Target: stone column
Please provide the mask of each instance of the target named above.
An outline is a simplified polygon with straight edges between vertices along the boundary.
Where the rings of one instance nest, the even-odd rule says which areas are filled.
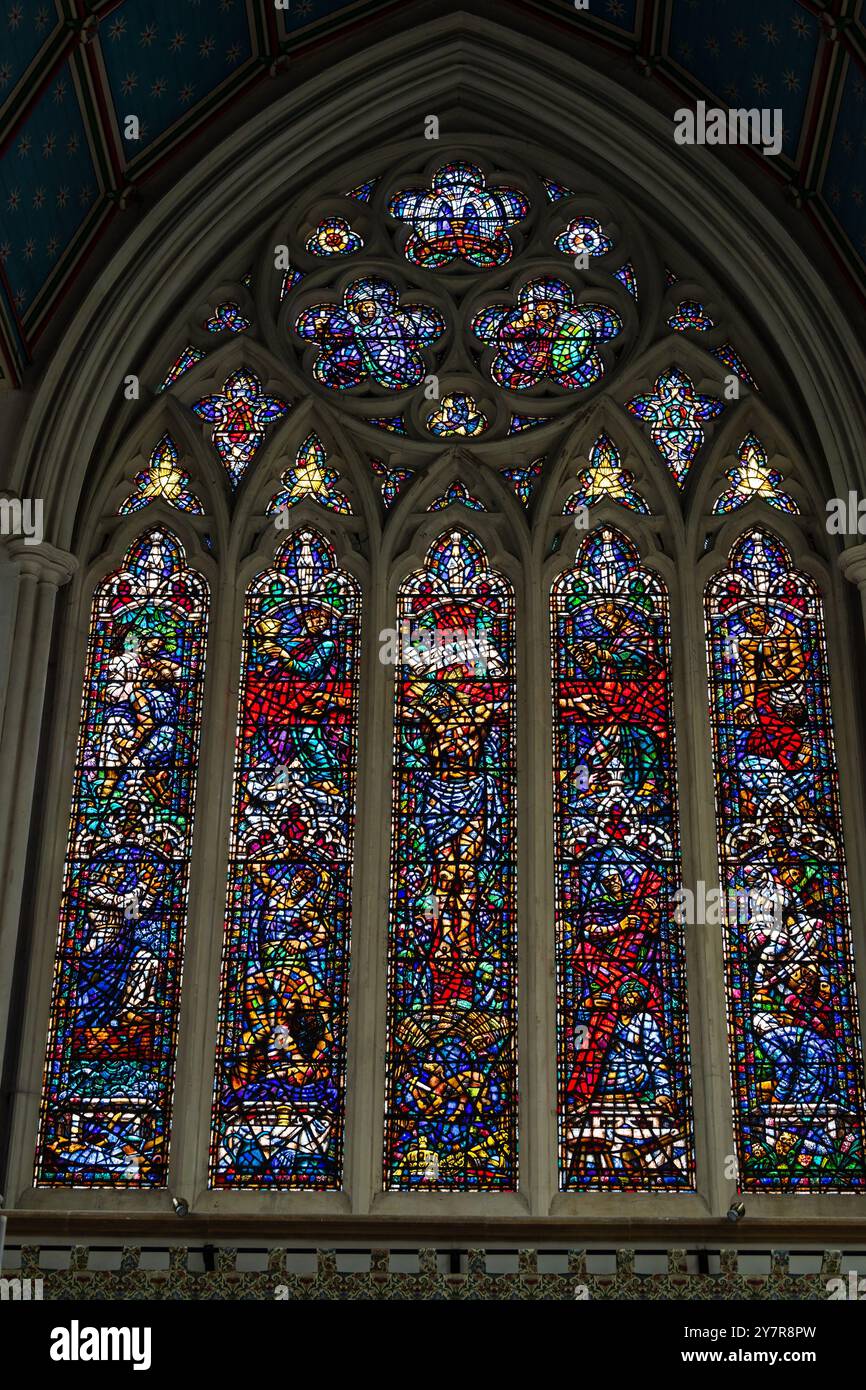
[[[843,551],[839,557],[839,566],[842,573],[850,582],[856,585],[859,591],[863,609],[864,625],[866,627],[866,544],[858,544]]]
[[[34,796],[39,770],[40,737],[57,589],[69,581],[78,565],[75,557],[48,544],[28,545],[23,538],[13,538],[5,545],[5,555],[11,563],[12,584],[17,573],[17,601],[13,598],[8,672],[0,738],[0,956],[0,1048],[5,1055],[24,878]]]

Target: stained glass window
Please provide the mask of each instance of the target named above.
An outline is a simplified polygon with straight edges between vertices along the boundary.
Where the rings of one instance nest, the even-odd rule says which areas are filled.
[[[338,1189],[342,1176],[345,1044],[356,764],[360,596],[355,580],[337,567],[333,549],[317,532],[301,529],[283,543],[272,567],[255,577],[247,593],[230,848],[210,1183],[219,1188]]]
[[[681,880],[667,594],[658,576],[640,565],[635,547],[620,533],[604,527],[585,539],[573,568],[563,572],[553,584],[551,623],[553,680],[560,1186],[571,1189],[640,1190],[688,1189],[694,1186],[683,932],[674,919],[672,904]]]
[[[166,1182],[208,611],[207,585],[187,564],[180,543],[167,531],[153,528],[132,544],[120,568],[102,579],[93,600],[62,899],[36,1173],[39,1185],[160,1187]]]
[[[614,277],[622,284],[633,298],[637,301],[638,297],[638,288],[636,270],[631,262],[626,262],[617,270],[613,272]]]
[[[690,466],[705,440],[701,422],[718,416],[724,407],[722,402],[695,392],[692,380],[681,370],[674,366],[656,379],[654,392],[637,396],[626,402],[626,408],[650,427],[650,438],[663,456],[679,488],[684,486]]]
[[[216,305],[212,315],[205,323],[205,328],[212,333],[230,332],[237,333],[246,331],[250,326],[250,320],[243,315],[238,305],[232,301],[225,301]]]
[[[440,337],[445,329],[445,321],[438,311],[420,304],[399,304],[399,292],[392,283],[378,276],[355,280],[345,291],[341,305],[322,303],[310,307],[299,316],[295,329],[303,339],[318,345],[319,351],[313,369],[316,380],[330,389],[341,390],[356,386],[369,379],[392,390],[404,389],[419,383],[424,377],[425,367],[422,349]]]
[[[526,430],[538,427],[548,423],[550,417],[536,417],[523,414],[512,414],[510,421],[508,433],[513,434],[524,432]]]
[[[121,503],[117,513],[122,515],[137,512],[153,501],[160,500],[190,514],[203,515],[203,507],[192,491],[189,474],[179,466],[179,456],[177,448],[169,434],[165,434],[156,445],[150,457],[148,467],[135,475],[134,480],[137,489]]]
[[[389,948],[385,1187],[390,1189],[509,1190],[516,1188],[516,1114],[515,730],[513,593],[509,582],[491,567],[479,542],[456,528],[442,535],[430,549],[424,568],[405,579],[398,600],[392,860]]]
[[[524,507],[528,507],[536,481],[541,475],[544,459],[540,458],[535,460],[525,468],[515,468],[503,470],[501,476],[510,484],[518,499]]]
[[[565,229],[554,240],[555,249],[574,258],[579,255],[594,257],[602,256],[613,247],[613,241],[607,236],[598,220],[588,216],[583,216],[571,221]]]
[[[402,415],[391,417],[371,417],[368,422],[372,426],[382,429],[390,433],[394,433],[405,435],[406,431],[405,419]]]
[[[714,322],[705,309],[703,305],[694,300],[688,299],[679,302],[674,311],[667,320],[667,325],[675,331],[684,332],[689,330],[701,332],[705,332],[714,327]]]
[[[388,510],[394,503],[405,485],[414,475],[410,470],[387,466],[379,459],[371,458],[370,461],[373,472],[378,478],[384,507]]]
[[[360,235],[355,232],[345,218],[337,217],[329,217],[320,222],[306,244],[307,253],[324,257],[349,256],[362,249],[364,244]]]
[[[162,391],[168,388],[182,375],[189,370],[206,356],[205,352],[191,344],[187,344],[182,350],[171,366],[166,376],[156,389]]]
[[[793,568],[787,550],[774,535],[757,528],[742,536],[732,548],[727,569],[713,577],[706,589],[706,615],[729,1027],[740,1186],[742,1190],[786,1192],[862,1191],[865,1185],[862,1067],[822,604],[815,580]]]
[[[714,513],[727,513],[739,509],[754,500],[760,500],[777,509],[795,515],[800,511],[796,503],[782,488],[783,479],[780,473],[770,466],[765,449],[757,437],[750,432],[741,442],[737,456],[738,462],[727,470],[726,477],[731,486],[718,498],[713,508]]]
[[[338,470],[327,465],[324,445],[315,433],[311,433],[304,441],[298,450],[294,466],[284,471],[281,476],[281,490],[270,499],[267,510],[268,514],[281,513],[307,498],[328,509],[344,515],[351,514],[352,509],[349,501],[340,486],[340,474]]]
[[[376,187],[381,180],[378,178],[374,178],[349,190],[344,196],[348,197],[361,202],[368,203],[371,199]]]
[[[634,475],[622,467],[619,452],[612,439],[604,431],[595,440],[589,453],[589,467],[579,471],[577,475],[578,488],[563,504],[563,514],[575,514],[579,508],[587,508],[597,504],[606,498],[640,513],[648,514],[649,508],[635,486]]]
[[[479,435],[487,430],[489,422],[471,395],[460,392],[445,394],[439,404],[427,418],[427,429],[438,437]]]
[[[554,203],[575,196],[574,191],[566,186],[556,181],[543,177],[542,182],[549,201]]]
[[[518,292],[516,308],[496,304],[480,311],[473,320],[472,331],[483,342],[495,349],[490,375],[497,384],[510,390],[525,390],[547,381],[571,389],[585,389],[602,376],[605,366],[597,347],[621,333],[622,322],[617,314],[605,305],[579,303],[575,291],[563,281],[549,277],[530,281]]]
[[[488,269],[509,263],[513,253],[512,242],[506,231],[524,218],[529,210],[528,200],[517,189],[501,187],[488,189],[483,171],[474,164],[459,162],[442,166],[433,177],[431,189],[408,189],[398,193],[391,199],[388,210],[391,216],[408,224],[412,230],[405,247],[405,257],[412,264],[434,270],[460,259],[477,269]]]
[[[430,505],[427,510],[432,511],[443,510],[450,505],[455,504],[464,506],[471,510],[480,511],[487,511],[483,503],[473,495],[462,481],[456,479],[447,488],[444,493],[438,496]]]
[[[282,302],[296,285],[304,279],[304,273],[290,266],[285,271],[281,282],[280,301]]]
[[[257,377],[251,371],[241,370],[230,375],[225,381],[222,392],[202,398],[191,407],[196,414],[213,423],[212,441],[227,470],[232,486],[237,486],[255,454],[264,442],[267,425],[287,412],[290,407],[285,400],[265,394]]]
[[[730,342],[726,342],[719,347],[711,350],[713,356],[730,368],[732,372],[755,391],[759,390],[757,383],[740,355]]]

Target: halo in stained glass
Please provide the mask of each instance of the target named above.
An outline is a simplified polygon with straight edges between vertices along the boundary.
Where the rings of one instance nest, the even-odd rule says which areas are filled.
[[[295,327],[299,336],[320,348],[313,367],[315,379],[331,390],[349,389],[370,380],[391,390],[400,390],[419,384],[425,373],[423,350],[437,340],[445,331],[445,322],[438,310],[419,304],[400,304],[398,291],[392,283],[380,277],[374,276],[355,281],[346,288],[340,304],[321,303],[304,310],[298,318]]]
[[[861,1192],[865,1189],[863,1072],[822,601],[813,578],[793,568],[787,548],[770,532],[753,528],[736,541],[725,568],[707,582],[705,605],[729,1035],[740,1190],[752,1192]]]
[[[604,362],[598,348],[622,332],[622,322],[618,315],[604,304],[579,304],[576,294],[563,280],[548,277],[528,281],[518,293],[516,308],[494,304],[476,314],[472,324],[472,332],[495,350],[490,375],[498,385],[511,390],[526,390],[548,381],[570,390],[585,389],[601,378],[604,371]]]
[[[93,598],[64,878],[37,1155],[36,1186],[165,1187],[167,1175],[208,614],[208,588],[203,578],[188,567],[182,547],[170,531],[154,527],[132,543],[119,569],[103,578]]]
[[[657,575],[640,566],[636,549],[617,531],[600,527],[585,539],[573,567],[559,575],[550,592],[553,683],[560,1181],[563,1190],[694,1190],[694,1165],[687,1029],[684,936],[671,911],[681,877],[667,595]]]
[[[305,528],[291,535],[278,551],[273,565],[253,579],[246,597],[216,1069],[210,1181],[215,1188],[338,1189],[342,1182],[345,1050],[357,748],[357,717],[361,603],[358,583],[336,565],[334,550],[319,533]]]
[[[456,528],[442,535],[430,549],[424,567],[405,580],[399,590],[389,943],[385,1189],[513,1191],[517,1183],[514,610],[512,586],[489,563],[478,541]]]

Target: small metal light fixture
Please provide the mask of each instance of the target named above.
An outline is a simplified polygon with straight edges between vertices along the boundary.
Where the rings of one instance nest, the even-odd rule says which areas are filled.
[[[176,1215],[181,1218],[187,1216],[189,1209],[187,1200],[177,1198],[172,1195],[171,1200]]]
[[[743,1219],[746,1213],[745,1204],[741,1201],[735,1201],[730,1206],[727,1213],[727,1220],[732,1223],[736,1223]]]

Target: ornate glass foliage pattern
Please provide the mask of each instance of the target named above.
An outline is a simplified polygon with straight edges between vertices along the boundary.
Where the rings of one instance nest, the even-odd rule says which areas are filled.
[[[589,454],[589,467],[578,472],[577,476],[578,488],[563,504],[563,514],[575,514],[579,508],[589,508],[607,498],[638,513],[649,514],[649,507],[634,485],[634,475],[622,467],[619,452],[613,440],[603,431],[594,442]]]
[[[315,379],[330,389],[341,390],[357,386],[369,379],[390,390],[401,390],[418,384],[424,377],[425,369],[422,349],[436,341],[444,333],[445,321],[437,310],[418,304],[399,305],[398,291],[391,282],[376,276],[355,280],[345,291],[341,305],[324,303],[311,306],[299,316],[295,327],[300,337],[319,346],[319,353],[313,368]]]
[[[430,414],[427,419],[427,430],[437,437],[466,436],[479,435],[487,430],[489,422],[472,395],[461,392],[444,394],[439,404]]]
[[[628,411],[650,426],[650,438],[663,456],[678,487],[684,486],[690,466],[704,441],[704,433],[700,422],[719,416],[724,407],[722,402],[696,393],[689,377],[676,366],[656,378],[654,392],[636,396],[625,403]]]
[[[822,605],[815,581],[792,568],[789,554],[775,536],[757,528],[740,537],[730,553],[728,568],[712,578],[706,589],[706,615],[721,885],[724,895],[740,894],[747,908],[725,912],[725,950],[734,1107],[741,1190],[785,1192],[862,1191],[866,1185],[863,1143],[863,1077]]]
[[[480,511],[488,510],[481,501],[473,495],[462,481],[455,480],[428,506],[427,511],[434,511],[443,510],[450,505],[455,504],[462,505],[471,510]]]
[[[496,350],[490,372],[496,384],[511,390],[526,390],[548,381],[570,390],[585,389],[603,376],[604,364],[597,347],[621,333],[622,322],[616,313],[603,304],[578,304],[576,293],[563,280],[547,277],[530,281],[518,292],[516,308],[493,305],[479,312],[473,320],[472,329],[476,337]]]
[[[332,1189],[341,1185],[345,1070],[345,1024],[351,907],[351,875],[355,804],[360,597],[355,579],[336,567],[334,551],[317,532],[301,529],[283,543],[272,567],[255,577],[247,593],[230,851],[225,945],[223,960],[210,1184],[219,1188]]]
[[[684,1190],[694,1186],[683,932],[674,919],[673,900],[681,881],[667,595],[658,577],[640,566],[636,550],[625,537],[608,528],[593,531],[582,544],[575,566],[556,578],[551,597],[554,754],[560,1175],[562,1190]]]
[[[739,446],[737,464],[727,470],[726,476],[731,486],[719,496],[712,510],[716,514],[732,512],[755,500],[760,500],[777,509],[790,514],[799,514],[799,508],[796,503],[783,489],[783,479],[781,474],[770,466],[765,449],[756,435],[748,433]]]
[[[285,271],[281,282],[280,301],[282,302],[296,285],[305,278],[303,273],[289,265]]]
[[[484,270],[508,264],[514,251],[507,230],[526,217],[530,207],[527,198],[515,189],[502,187],[488,189],[483,171],[471,163],[457,162],[444,165],[434,173],[431,189],[407,189],[397,193],[390,201],[388,209],[391,216],[408,224],[412,230],[405,248],[405,257],[411,264],[437,270],[459,259],[476,269]]]
[[[491,567],[479,542],[456,528],[442,535],[430,549],[424,568],[405,579],[398,598],[397,661],[389,957],[385,1185],[387,1189],[514,1190],[517,1180],[515,833],[515,731],[513,595],[510,583]]]
[[[731,343],[727,342],[719,347],[711,350],[712,355],[725,365],[746,384],[756,391],[760,390],[757,383],[740,355]]]
[[[545,177],[542,180],[546,195],[551,203],[555,203],[575,196],[574,191],[566,186],[558,182]]]
[[[599,221],[589,216],[583,216],[569,222],[568,226],[556,237],[554,243],[555,249],[573,258],[579,255],[594,257],[602,256],[612,249],[614,243],[605,233]]]
[[[620,282],[636,302],[638,299],[638,288],[637,277],[635,269],[631,262],[626,262],[617,270],[613,272],[614,277]]]
[[[674,311],[667,319],[667,324],[672,330],[680,332],[690,331],[707,332],[715,326],[713,320],[709,315],[702,304],[694,300],[686,299],[679,302]]]
[[[348,499],[340,486],[341,476],[338,470],[327,465],[327,455],[323,444],[315,433],[311,433],[299,447],[294,466],[284,471],[281,476],[282,489],[270,499],[267,510],[268,514],[281,513],[307,498],[328,509],[343,515],[350,515],[352,510]]]
[[[207,585],[187,565],[182,547],[171,533],[155,527],[131,545],[120,568],[101,581],[93,600],[64,881],[36,1171],[37,1185],[162,1187],[166,1180],[208,612]]]
[[[196,515],[203,515],[203,507],[192,491],[189,474],[179,467],[179,456],[177,448],[169,434],[165,434],[156,445],[150,457],[148,467],[135,475],[134,480],[137,489],[121,503],[117,513],[121,515],[137,512],[153,501],[161,500],[178,509]]]
[[[195,413],[213,424],[212,441],[225,466],[233,487],[237,487],[256,452],[264,442],[267,425],[287,412],[290,407],[286,401],[265,394],[257,377],[251,371],[241,370],[230,375],[225,381],[222,392],[202,398],[191,407]]]
[[[535,460],[525,468],[515,468],[503,470],[501,476],[509,483],[518,499],[526,509],[529,505],[536,482],[541,475],[544,459],[540,458]]]
[[[192,344],[187,344],[175,360],[166,376],[156,389],[160,391],[166,390],[182,375],[206,357],[206,353]]]
[[[364,244],[360,235],[354,232],[346,219],[339,217],[330,217],[322,220],[308,240],[305,248],[309,254],[324,257],[349,256],[362,249]]]
[[[509,435],[523,432],[526,430],[538,427],[549,423],[549,417],[538,417],[521,414],[512,414],[509,425],[508,431]]]
[[[233,301],[225,301],[216,305],[212,315],[205,323],[205,328],[212,333],[230,332],[235,333],[243,332],[249,329],[251,325],[250,320],[243,315],[238,305]]]
[[[386,511],[391,508],[407,482],[411,480],[414,475],[411,470],[389,467],[380,460],[372,457],[370,461],[372,469],[379,481],[382,499]]]

